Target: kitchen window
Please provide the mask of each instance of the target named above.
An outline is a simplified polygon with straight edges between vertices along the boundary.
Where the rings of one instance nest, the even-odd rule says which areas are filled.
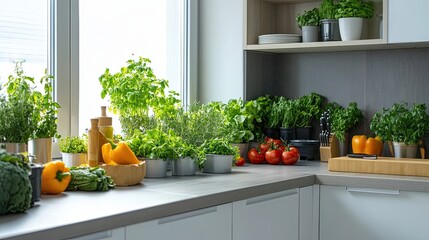
[[[109,105],[108,100],[100,98],[101,88],[98,79],[104,72],[107,67],[112,73],[119,72],[121,67],[126,66],[126,61],[130,59],[136,59],[140,56],[150,59],[152,68],[157,78],[169,80],[169,90],[174,90],[183,96],[185,91],[183,83],[184,75],[184,61],[185,1],[171,0],[80,0],[79,5],[79,108],[78,114],[79,128],[79,134],[84,133],[86,129],[90,127],[90,119],[101,115],[100,106]],[[119,133],[120,125],[116,116],[113,122],[115,133]],[[108,111],[108,115],[114,115]]]

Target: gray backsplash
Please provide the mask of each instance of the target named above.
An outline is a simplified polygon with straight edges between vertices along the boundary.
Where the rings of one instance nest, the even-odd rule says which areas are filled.
[[[346,107],[349,102],[355,101],[364,114],[364,121],[350,134],[361,133],[370,134],[369,125],[372,115],[383,107],[390,107],[393,103],[404,101],[410,103],[426,103],[429,108],[429,48],[363,51],[316,53],[282,54],[273,54],[250,52],[245,52],[245,98],[249,100],[265,94],[282,95],[293,98],[314,92],[318,93],[326,97],[328,101],[334,101]]]

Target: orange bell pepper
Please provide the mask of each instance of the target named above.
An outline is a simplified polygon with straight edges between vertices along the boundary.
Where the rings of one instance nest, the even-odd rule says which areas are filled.
[[[42,184],[41,188],[41,192],[47,194],[58,194],[64,192],[68,185],[71,179],[71,175],[68,168],[66,167],[64,162],[58,160],[52,161],[44,164],[44,168],[42,172],[41,182]]]
[[[372,138],[373,137],[368,138],[364,135],[354,135],[352,139],[352,147],[353,153],[376,154],[374,155],[381,156],[383,148],[383,142],[382,142],[380,137],[376,136],[378,137]]]
[[[141,162],[137,159],[137,158],[134,153],[129,147],[126,142],[122,141],[115,145],[111,143],[107,143],[102,146],[102,151],[103,161],[107,164],[112,165],[121,164],[119,165],[137,164]]]

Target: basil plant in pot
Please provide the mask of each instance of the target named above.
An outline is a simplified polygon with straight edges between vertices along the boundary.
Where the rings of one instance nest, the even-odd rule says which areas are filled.
[[[312,124],[313,120],[319,116],[322,112],[322,108],[321,106],[323,97],[316,93],[312,92],[311,94],[305,95],[294,100],[295,101],[294,105],[296,122],[295,120],[296,134],[296,138],[301,139],[308,140],[312,138],[313,128]]]
[[[104,73],[99,77],[99,81],[102,87],[101,96],[103,99],[109,96],[110,108],[114,113],[119,115],[120,122],[122,127],[123,134],[131,136],[136,129],[143,131],[147,129],[146,124],[151,122],[149,120],[153,113],[157,117],[167,113],[179,105],[180,101],[177,97],[177,93],[173,91],[166,93],[166,89],[168,86],[168,81],[164,79],[158,79],[150,66],[151,61],[146,58],[140,57],[137,59],[131,59],[127,61],[127,65],[121,68],[119,72],[111,73],[110,69],[106,69]]]
[[[340,33],[342,41],[360,40],[362,32],[364,19],[369,19],[373,17],[374,13],[374,4],[372,1],[358,0],[341,0],[338,2],[338,6],[335,17],[339,19],[339,25]]]
[[[210,173],[230,173],[232,169],[233,162],[239,154],[239,150],[236,146],[232,146],[230,141],[225,138],[216,138],[205,141],[201,146],[202,151],[206,154],[206,159],[203,164],[203,172]]]
[[[380,136],[383,141],[393,142],[393,152],[392,149],[392,145],[389,144],[392,153],[397,158],[415,158],[417,154],[417,146],[422,139],[429,131],[429,116],[427,113],[427,108],[425,104],[415,104],[410,107],[407,102],[393,104],[391,108],[384,108],[375,114],[371,120],[370,127],[371,131]]]
[[[62,159],[66,166],[70,167],[88,163],[88,154],[87,156],[88,148],[88,140],[86,135],[81,136],[73,136],[62,138],[61,137],[58,143],[59,148],[62,155]]]
[[[296,18],[298,25],[302,30],[302,42],[316,42],[319,40],[320,24],[320,18],[319,9],[317,8],[313,8],[313,9],[305,11],[302,15],[298,15]]]

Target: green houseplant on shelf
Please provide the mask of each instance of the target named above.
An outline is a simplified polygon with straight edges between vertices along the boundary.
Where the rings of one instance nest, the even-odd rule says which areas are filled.
[[[321,27],[321,33],[322,41],[340,41],[341,39],[339,30],[339,26],[338,19],[335,15],[338,7],[337,2],[337,0],[323,0],[321,3],[319,10],[321,21],[320,19]]]
[[[313,9],[305,11],[304,12],[304,13],[297,16],[296,19],[298,25],[302,30],[302,42],[317,42],[319,38],[320,22],[320,16],[319,9],[317,8],[313,8]]]
[[[88,163],[87,159],[88,145],[88,140],[86,135],[80,136],[74,136],[62,138],[61,137],[58,143],[59,148],[62,155],[63,162],[65,162],[66,166],[70,167],[74,166],[78,166],[85,163]]]
[[[214,138],[204,142],[201,146],[202,151],[206,154],[206,159],[203,164],[203,172],[212,173],[227,173],[231,172],[232,167],[234,159],[239,156],[239,149],[235,146],[231,145],[231,143],[228,139],[224,138]]]
[[[338,3],[338,8],[336,12],[335,17],[339,19],[339,25],[341,37],[342,41],[356,40],[360,40],[363,26],[363,20],[372,18],[374,14],[374,4],[372,1],[358,0],[340,0]]]
[[[393,104],[390,108],[383,108],[372,117],[370,127],[371,131],[376,135],[380,136],[383,141],[393,142],[393,152],[392,149],[391,144],[389,144],[392,154],[398,158],[404,157],[409,158],[415,158],[417,153],[417,147],[424,135],[429,132],[429,117],[426,111],[427,108],[425,104],[415,104],[410,107],[407,102]]]

